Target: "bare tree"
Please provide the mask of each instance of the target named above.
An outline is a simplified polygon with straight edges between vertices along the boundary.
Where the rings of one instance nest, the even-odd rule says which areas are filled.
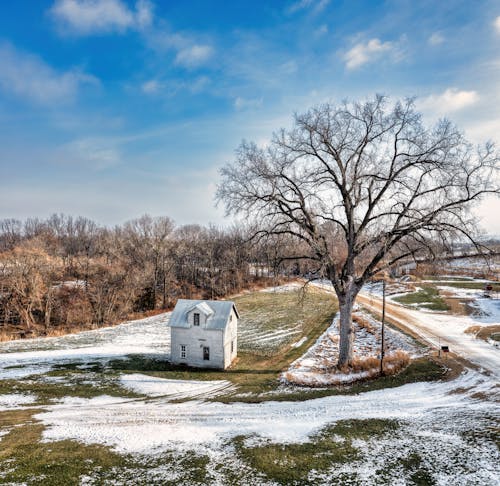
[[[366,281],[382,270],[432,249],[435,239],[444,242],[463,236],[474,242],[474,222],[469,210],[485,193],[498,192],[499,155],[491,142],[475,149],[449,121],[443,119],[433,127],[425,127],[411,100],[399,101],[391,105],[380,95],[363,103],[326,104],[295,117],[294,129],[279,131],[265,148],[259,148],[256,144],[243,142],[238,149],[236,161],[221,170],[222,180],[218,188],[217,198],[225,204],[227,214],[243,214],[262,223],[259,235],[291,235],[305,244],[305,251],[288,258],[305,259],[315,262],[318,272],[331,281],[338,298],[340,309],[340,340],[339,367],[349,365],[352,360],[353,329],[351,315],[356,296]]]

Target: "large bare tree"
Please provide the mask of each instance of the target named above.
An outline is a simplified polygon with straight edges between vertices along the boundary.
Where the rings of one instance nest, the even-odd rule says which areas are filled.
[[[269,144],[262,148],[253,143],[243,142],[237,151],[236,161],[221,169],[222,180],[218,188],[217,198],[225,204],[227,214],[241,214],[260,222],[260,235],[290,235],[301,242],[302,253],[291,257],[307,259],[316,263],[319,272],[331,281],[338,298],[340,310],[340,341],[339,366],[349,365],[352,360],[353,345],[352,310],[356,297],[365,282],[382,270],[431,250],[436,241],[444,242],[461,237],[474,239],[474,219],[470,214],[470,207],[487,193],[498,192],[499,155],[491,142],[479,147],[472,146],[450,121],[442,120],[432,127],[425,126],[411,99],[391,103],[382,95],[366,102],[325,104],[302,115],[296,115],[293,128],[276,133]]]

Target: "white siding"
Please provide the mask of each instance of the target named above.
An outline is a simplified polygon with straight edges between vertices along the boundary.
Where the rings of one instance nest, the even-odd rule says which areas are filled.
[[[224,334],[224,368],[228,367],[237,355],[237,317],[233,308],[231,314],[225,329]],[[234,342],[233,348],[233,352],[231,352],[231,342]]]
[[[190,328],[175,327],[171,327],[171,362],[174,364],[185,364],[189,366],[224,369],[228,367],[237,356],[237,323],[238,319],[233,308],[224,329],[205,329],[206,315],[195,308],[187,314],[187,318]],[[203,347],[209,347],[210,353],[210,360],[203,360]],[[193,316],[195,312],[200,314],[200,326],[194,326],[194,320]],[[186,358],[181,358],[181,345],[186,345]],[[233,350],[231,353],[231,343],[233,343]]]
[[[220,330],[205,330],[201,327],[181,328],[171,328],[171,361],[175,364],[179,364],[183,363],[190,366],[217,368],[224,368],[224,361],[222,341],[223,332]],[[203,359],[203,347],[208,346],[210,350],[210,360],[208,361]],[[186,345],[186,359],[181,358],[181,345]]]

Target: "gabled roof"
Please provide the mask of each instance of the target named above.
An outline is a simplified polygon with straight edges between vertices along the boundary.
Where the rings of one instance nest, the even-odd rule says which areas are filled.
[[[210,307],[206,301],[202,301],[202,302],[196,304],[192,306],[193,307],[187,311],[189,312],[196,309],[203,313],[207,317],[212,315],[214,314],[214,310]]]
[[[184,299],[179,299],[171,315],[169,323],[170,327],[189,328],[190,326],[187,320],[187,314],[195,308],[203,312],[208,317],[205,327],[207,329],[223,329],[226,327],[231,310],[234,309],[237,317],[240,317],[233,301],[196,300]]]

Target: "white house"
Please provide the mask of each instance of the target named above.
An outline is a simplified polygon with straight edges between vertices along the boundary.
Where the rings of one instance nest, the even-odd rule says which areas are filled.
[[[237,323],[239,315],[234,303],[229,301],[194,300],[179,299],[173,311],[170,319],[171,337],[171,362],[175,364],[184,364],[195,367],[200,367],[224,369],[230,365],[237,355]]]

